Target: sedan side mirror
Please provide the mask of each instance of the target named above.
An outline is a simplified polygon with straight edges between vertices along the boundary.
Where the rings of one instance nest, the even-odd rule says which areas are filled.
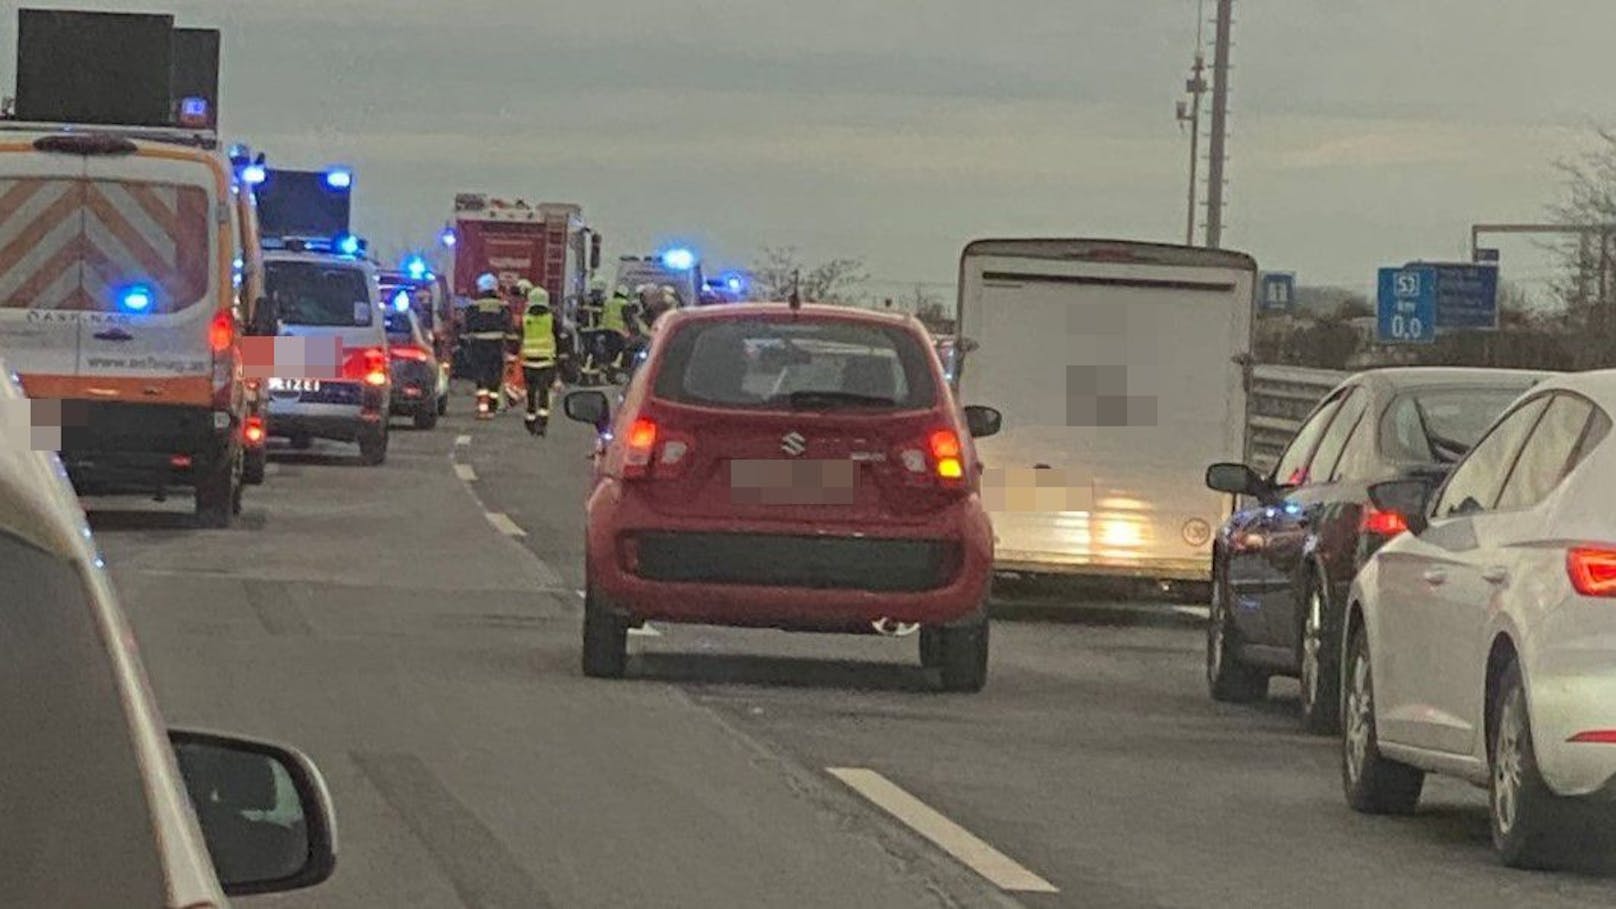
[[[610,424],[610,407],[607,397],[602,392],[594,390],[582,390],[569,393],[563,401],[563,410],[570,419],[588,424],[603,432]]]
[[[1401,516],[1410,533],[1417,535],[1429,526],[1428,513],[1431,495],[1436,485],[1429,478],[1413,478],[1381,482],[1370,486],[1367,491],[1369,499],[1374,508]]]
[[[335,821],[329,793],[317,767],[303,754],[274,744],[209,733],[171,729],[169,738],[222,888],[229,897],[284,892],[324,883],[335,871],[336,851]]]
[[[977,405],[969,405],[964,408],[968,431],[973,438],[985,438],[995,435],[1001,431],[1002,425],[1002,413],[995,408]]]
[[[1266,480],[1252,468],[1242,463],[1223,462],[1210,465],[1206,470],[1205,485],[1212,490],[1237,495],[1246,495],[1255,497],[1261,501],[1266,501],[1272,497],[1273,489]]]

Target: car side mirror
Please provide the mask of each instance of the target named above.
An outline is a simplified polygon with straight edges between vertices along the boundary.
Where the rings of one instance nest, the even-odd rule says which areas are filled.
[[[170,742],[221,885],[228,897],[292,891],[316,885],[332,877],[336,861],[335,821],[329,792],[317,768],[307,757],[291,749],[269,743],[203,732],[170,730]]]
[[[609,425],[610,417],[610,407],[607,397],[602,392],[594,390],[582,390],[569,393],[563,401],[563,410],[570,419],[588,424],[603,432]]]
[[[1273,490],[1269,483],[1251,467],[1242,463],[1230,462],[1221,462],[1210,465],[1206,470],[1205,485],[1212,490],[1231,494],[1254,496],[1262,502],[1272,498]]]
[[[1428,510],[1435,485],[1430,478],[1412,478],[1387,481],[1371,485],[1368,489],[1369,500],[1376,509],[1397,514],[1402,517],[1410,532],[1418,536],[1429,525]]]
[[[986,438],[998,434],[1002,428],[1002,413],[995,408],[977,405],[967,405],[964,410],[968,431],[973,438]]]

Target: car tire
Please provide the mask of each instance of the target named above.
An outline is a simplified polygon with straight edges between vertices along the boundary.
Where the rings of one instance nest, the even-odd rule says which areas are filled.
[[[1249,703],[1266,698],[1269,685],[1269,673],[1259,668],[1242,663],[1239,657],[1241,638],[1228,605],[1228,593],[1221,576],[1215,569],[1211,590],[1210,614],[1207,628],[1206,671],[1209,694],[1213,700],[1228,703]]]
[[[1322,580],[1310,579],[1302,604],[1302,630],[1299,648],[1301,718],[1304,727],[1308,732],[1319,735],[1336,734],[1340,729],[1340,659],[1339,620],[1331,609]]]
[[[940,629],[933,627],[922,627],[917,634],[920,665],[926,669],[933,669],[938,667],[941,663]]]
[[[413,424],[416,429],[426,431],[433,430],[438,422],[439,413],[437,408],[430,404],[424,404],[413,414]]]
[[[1543,869],[1551,866],[1559,849],[1553,835],[1568,801],[1555,796],[1543,779],[1537,765],[1529,718],[1529,706],[1518,664],[1511,662],[1500,677],[1493,712],[1494,720],[1488,744],[1489,764],[1489,823],[1494,849],[1504,865],[1521,869]]]
[[[1346,690],[1342,712],[1345,730],[1341,738],[1341,774],[1346,801],[1353,810],[1368,814],[1408,814],[1414,811],[1422,791],[1425,775],[1421,770],[1385,757],[1379,751],[1374,706],[1373,683],[1367,635],[1361,627],[1354,630],[1349,646],[1345,680],[1340,683]]]
[[[384,426],[379,428],[370,428],[362,429],[358,441],[360,449],[361,462],[366,466],[380,466],[386,461],[389,434]]]
[[[262,447],[257,447],[248,450],[244,456],[243,471],[243,482],[248,485],[261,485],[265,481],[267,465],[267,450]]]
[[[949,692],[972,693],[980,691],[985,685],[988,671],[989,641],[989,623],[985,608],[966,620],[937,629],[937,654],[942,690]]]
[[[195,513],[200,525],[207,528],[220,529],[228,528],[235,513],[240,485],[240,457],[239,453],[206,468],[205,473],[197,478],[195,489]]]
[[[586,590],[584,609],[581,661],[583,675],[594,678],[620,678],[625,674],[628,623],[600,606],[592,590]]]

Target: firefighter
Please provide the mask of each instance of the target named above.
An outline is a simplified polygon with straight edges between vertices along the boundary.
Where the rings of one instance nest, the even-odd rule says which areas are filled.
[[[556,373],[560,323],[552,312],[548,293],[543,288],[535,287],[528,292],[526,309],[523,316],[520,349],[521,366],[526,389],[527,408],[525,417],[526,425],[531,434],[545,436],[550,410],[550,397]]]
[[[507,302],[501,297],[498,279],[492,274],[484,274],[477,279],[476,286],[480,295],[466,311],[464,337],[468,345],[470,362],[477,390],[477,419],[491,419],[498,407],[503,378],[505,350],[510,329],[510,317]]]
[[[632,304],[627,285],[619,285],[611,298],[606,301],[603,309],[600,335],[602,350],[601,366],[608,369],[615,364],[625,345],[629,332],[630,309]]]

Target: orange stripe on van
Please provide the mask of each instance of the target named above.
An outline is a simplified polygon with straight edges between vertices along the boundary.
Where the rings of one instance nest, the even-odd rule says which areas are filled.
[[[125,401],[133,403],[212,406],[214,396],[210,376],[161,377],[88,377],[72,375],[25,374],[20,377],[24,391],[30,398],[105,401]]]

